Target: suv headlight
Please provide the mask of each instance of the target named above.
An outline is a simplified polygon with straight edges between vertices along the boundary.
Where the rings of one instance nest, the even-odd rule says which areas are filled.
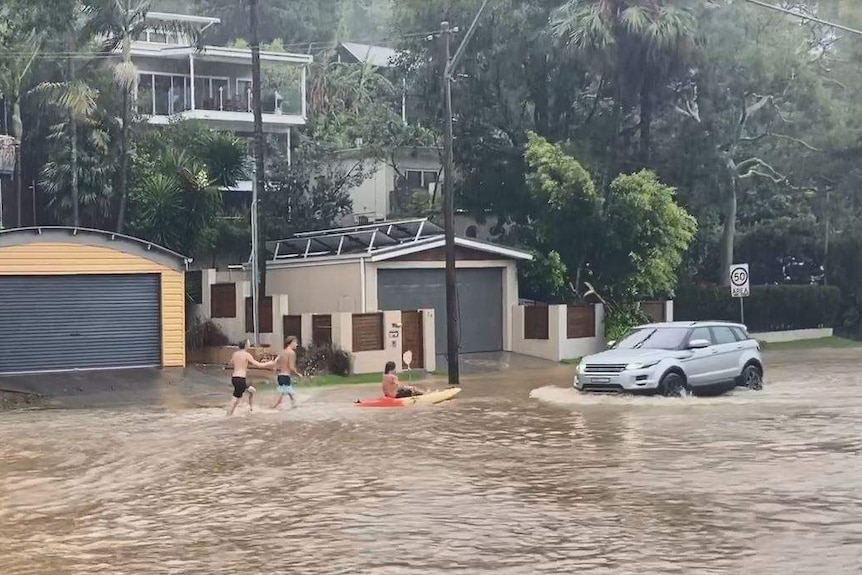
[[[630,371],[635,370],[639,370],[649,368],[655,366],[660,361],[656,360],[657,361],[637,362],[631,363],[626,366],[626,370]]]
[[[584,373],[585,369],[585,362],[581,361],[577,366],[576,371],[578,375],[580,375]]]

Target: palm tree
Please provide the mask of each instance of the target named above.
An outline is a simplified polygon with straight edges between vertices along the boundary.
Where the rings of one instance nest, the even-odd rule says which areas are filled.
[[[5,64],[0,70],[0,91],[11,105],[12,109],[11,128],[12,135],[18,143],[19,147],[15,173],[15,179],[17,202],[17,217],[16,224],[19,228],[22,224],[22,175],[20,146],[24,138],[24,126],[22,118],[21,104],[23,99],[26,95],[27,83],[32,67],[42,48],[45,39],[42,34],[34,30],[24,36],[13,38],[9,42],[0,44],[0,60]]]
[[[551,23],[553,31],[571,47],[597,56],[604,75],[616,75],[615,111],[618,135],[622,127],[622,113],[625,108],[631,106],[631,94],[636,94],[640,113],[639,134],[639,152],[641,164],[648,165],[650,160],[652,128],[656,92],[680,69],[690,47],[694,45],[695,19],[688,10],[674,6],[671,0],[569,0],[555,13]]]
[[[113,70],[115,79],[122,92],[122,106],[121,131],[119,140],[120,152],[120,166],[118,175],[116,231],[122,232],[125,224],[130,154],[130,133],[133,116],[133,96],[136,91],[138,79],[138,71],[131,58],[131,50],[133,41],[149,29],[179,33],[191,39],[194,45],[200,46],[200,31],[195,27],[179,22],[163,22],[155,23],[147,20],[147,15],[151,8],[152,0],[84,0],[84,12],[87,19],[85,30],[90,36],[103,38],[103,51],[113,53],[119,50],[121,54],[120,61],[114,65]]]
[[[98,126],[98,120],[95,116],[99,92],[84,81],[77,78],[74,69],[74,64],[69,64],[70,70],[69,79],[64,82],[45,82],[36,86],[30,93],[39,97],[43,106],[55,106],[61,109],[65,121],[53,127],[52,139],[57,140],[64,134],[69,148],[68,170],[60,170],[68,173],[69,180],[71,219],[75,227],[80,226],[80,201],[79,194],[81,170],[79,164],[79,126]],[[53,181],[52,186],[57,184]]]

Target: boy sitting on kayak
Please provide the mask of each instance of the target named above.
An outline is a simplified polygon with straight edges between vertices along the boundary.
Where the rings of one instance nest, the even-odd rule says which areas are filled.
[[[406,398],[421,395],[425,392],[413,386],[405,385],[400,382],[395,372],[396,368],[395,362],[390,361],[386,363],[382,383],[384,396],[392,398]]]

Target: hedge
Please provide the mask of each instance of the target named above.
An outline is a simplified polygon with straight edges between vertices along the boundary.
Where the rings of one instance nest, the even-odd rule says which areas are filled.
[[[777,286],[756,286],[752,288],[751,296],[745,299],[745,323],[751,332],[763,332],[836,327],[840,315],[842,298],[840,289],[832,286],[781,285]],[[731,297],[727,287],[686,287],[679,290],[674,301],[674,318],[681,321],[710,320],[740,321],[740,308],[738,300]]]

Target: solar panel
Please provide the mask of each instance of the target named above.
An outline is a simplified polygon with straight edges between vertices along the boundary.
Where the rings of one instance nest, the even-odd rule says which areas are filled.
[[[267,246],[275,251],[274,260],[329,256],[362,253],[372,253],[378,250],[395,246],[418,242],[443,235],[444,229],[425,218],[407,220],[387,221],[365,225],[299,233],[295,234],[289,238],[268,243]]]

